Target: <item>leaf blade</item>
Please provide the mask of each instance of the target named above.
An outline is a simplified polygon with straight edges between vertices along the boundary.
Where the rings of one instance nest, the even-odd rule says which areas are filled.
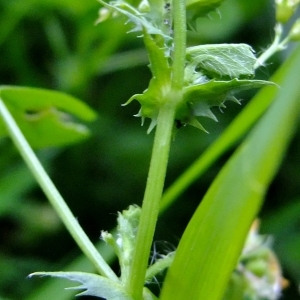
[[[166,190],[162,200],[161,211],[163,211],[175,201],[188,187],[191,184],[196,180],[223,154],[240,140],[242,136],[244,136],[258,119],[267,109],[273,101],[273,99],[278,91],[272,87],[266,87],[261,89],[249,103],[231,123],[216,141],[210,145],[205,152],[201,154],[197,160]],[[279,85],[285,75],[294,63],[294,59],[289,59],[284,63],[272,78],[272,82],[273,82]]]
[[[95,120],[96,116],[95,112],[85,104],[72,96],[56,91],[35,88],[12,86],[0,86],[0,96],[7,106],[32,147],[37,148],[53,146],[62,146],[77,142],[89,136],[89,131],[86,126],[73,119],[76,118],[88,122]],[[4,136],[7,134],[4,124],[0,120],[0,136]]]
[[[300,52],[298,51],[293,58],[294,62],[282,82],[282,87],[278,94],[276,103],[259,123],[248,139],[243,144],[221,172],[210,188],[188,226],[178,248],[173,265],[171,266],[166,279],[160,300],[173,299],[182,299],[188,294],[191,299],[204,299],[217,300],[221,299],[230,275],[235,266],[249,228],[260,207],[266,189],[274,175],[294,129],[299,110],[300,86],[294,82],[297,75],[297,67],[300,63]],[[190,281],[199,283],[190,289]],[[289,91],[290,98],[286,99],[285,91]]]
[[[72,281],[80,282],[81,284],[80,286],[67,288],[68,289],[82,289],[86,290],[76,295],[86,295],[100,297],[110,300],[118,299],[119,300],[133,300],[124,290],[121,284],[120,284],[101,276],[89,273],[79,272],[37,272],[29,275],[29,277],[36,276],[48,276],[68,279]]]

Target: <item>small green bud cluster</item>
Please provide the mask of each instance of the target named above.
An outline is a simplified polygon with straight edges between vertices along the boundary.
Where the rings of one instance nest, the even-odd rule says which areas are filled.
[[[263,236],[258,234],[258,220],[255,220],[250,230],[241,256],[238,265],[233,273],[223,300],[232,299],[237,299],[236,296],[239,295],[238,299],[254,299],[275,300],[280,298],[282,289],[288,285],[288,281],[283,278],[280,265],[274,253],[270,247],[270,242]]]
[[[276,21],[283,24],[289,21],[292,16],[295,12],[300,2],[300,0],[275,0],[276,6]]]
[[[141,13],[146,13],[150,12],[150,5],[148,1],[149,0],[142,0],[139,5],[138,8]]]
[[[291,30],[289,34],[289,40],[292,41],[300,41],[300,17],[299,20],[298,18],[292,27]]]
[[[112,247],[118,258],[121,270],[121,274],[122,282],[125,283],[128,279],[133,251],[136,239],[136,235],[141,211],[140,207],[135,205],[131,205],[128,209],[118,214],[117,223],[118,221],[117,233],[118,235],[116,240],[110,233],[103,231],[101,234],[102,239]]]

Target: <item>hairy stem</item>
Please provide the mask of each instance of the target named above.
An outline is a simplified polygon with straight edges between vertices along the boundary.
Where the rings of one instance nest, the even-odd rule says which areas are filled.
[[[174,119],[175,110],[174,106],[165,105],[160,110],[157,122],[157,126],[152,153],[152,155],[145,193],[142,208],[137,236],[135,249],[133,255],[133,259],[131,267],[131,272],[128,283],[128,290],[132,297],[137,300],[142,299],[142,289],[144,285],[147,266],[156,224],[160,206],[160,202],[163,189],[167,166]]]
[[[41,164],[17,125],[1,98],[0,99],[0,113],[12,140],[19,151],[22,157],[29,168],[55,210],[82,251],[94,265],[99,273],[115,281],[119,280],[118,278],[109,266],[104,260],[90,240],[83,230],[74,216],[58,191]]]
[[[266,61],[277,52],[282,50],[285,49],[289,41],[289,37],[288,37],[282,41],[281,42],[282,33],[283,29],[281,24],[277,24],[275,27],[275,37],[273,42],[266,51],[264,51],[260,57],[259,56],[254,66],[255,69],[260,68],[258,67],[263,66]]]
[[[184,80],[185,54],[186,48],[186,21],[185,0],[173,0],[174,47],[172,68],[171,89],[167,95],[163,105],[159,110],[157,124],[150,166],[142,208],[139,226],[137,234],[136,244],[133,255],[130,275],[127,287],[129,294],[136,300],[142,299],[142,291],[145,280],[146,271],[157,220],[160,207],[168,160],[173,127],[174,123],[176,107],[179,102],[182,98],[182,91]]]
[[[172,88],[177,91],[181,91],[183,86],[184,80],[184,73],[186,53],[186,17],[185,0],[173,0],[173,12],[174,34],[174,51],[173,55],[172,76]],[[178,98],[181,100],[181,97]]]

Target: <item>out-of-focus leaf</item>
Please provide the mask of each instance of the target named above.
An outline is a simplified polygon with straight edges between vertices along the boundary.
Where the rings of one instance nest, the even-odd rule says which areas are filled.
[[[229,0],[225,0],[222,4],[217,10],[219,12],[209,14],[209,18],[197,18],[194,25],[195,29],[201,38],[212,42],[215,41],[226,41],[231,36],[235,33],[239,32],[243,28],[244,24],[248,22],[258,16],[269,2],[267,0],[253,1]],[[266,21],[265,25],[267,28],[268,24]],[[266,43],[270,43],[270,40],[267,40]],[[232,12],[234,12],[234,18],[233,16]]]
[[[282,202],[282,206],[273,210],[264,216],[262,226],[265,232],[271,233],[274,237],[274,248],[280,259],[282,266],[288,271],[288,275],[293,278],[298,283],[300,279],[300,234],[299,230],[300,214],[300,198],[297,198],[287,204],[285,198]]]
[[[293,64],[282,77],[280,84],[281,88],[278,92],[275,102],[268,112],[256,126],[250,135],[224,167],[211,186],[189,224],[181,240],[173,263],[170,268],[165,281],[161,297],[162,300],[173,299],[183,299],[188,295],[190,299],[204,299],[217,300],[221,299],[232,271],[235,267],[251,223],[257,214],[268,186],[274,175],[279,165],[295,128],[296,121],[299,117],[300,107],[300,87],[298,83],[298,67],[300,63],[300,50],[292,58]],[[191,282],[196,283],[191,290]]]
[[[198,17],[202,17],[206,15],[213,10],[214,10],[221,5],[221,3],[225,0],[190,0],[186,2],[187,11],[188,19],[194,19]]]
[[[96,117],[96,113],[84,103],[69,95],[60,92],[34,88],[22,87],[2,86],[0,89],[0,96],[7,106],[21,130],[31,145],[36,148],[54,146],[64,146],[81,140],[89,135],[89,131],[87,127],[82,124],[77,123],[76,119],[80,119],[86,121],[93,121]],[[7,134],[4,124],[0,120],[0,137]]]
[[[0,181],[0,217],[6,213],[11,212],[15,210],[18,203],[22,198],[22,194],[29,189],[34,185],[34,181],[33,177],[28,175],[28,170],[23,166],[15,169],[8,173],[7,176],[1,176]],[[17,187],[15,186],[17,182]]]

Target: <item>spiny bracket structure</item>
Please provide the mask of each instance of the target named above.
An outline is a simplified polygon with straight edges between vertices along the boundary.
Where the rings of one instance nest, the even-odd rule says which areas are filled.
[[[221,44],[219,45],[204,45],[188,48],[186,54],[185,80],[184,84],[182,101],[177,106],[176,111],[174,127],[178,127],[184,125],[191,125],[207,132],[204,128],[198,121],[196,117],[207,117],[217,121],[217,119],[210,109],[214,106],[225,107],[224,102],[228,100],[240,103],[234,96],[235,92],[255,88],[259,88],[266,85],[272,85],[273,83],[266,81],[250,79],[254,77],[254,67],[256,60],[253,49],[249,45],[243,44]],[[138,94],[131,97],[126,104],[135,99],[141,104],[141,108],[137,116],[142,118],[142,125],[145,118],[150,118],[151,122],[147,132],[149,133],[155,127],[159,109],[164,102],[166,94],[170,91],[171,70],[167,60],[162,51],[152,40],[149,35],[147,47],[150,58],[150,65],[153,75],[148,88],[142,94]]]
[[[195,117],[208,117],[216,121],[218,120],[210,110],[212,106],[225,107],[224,102],[230,100],[239,103],[233,94],[240,90],[258,88],[272,83],[265,81],[253,80],[256,60],[253,49],[249,45],[243,44],[219,44],[215,45],[203,45],[186,48],[186,60],[182,101],[177,104],[174,125],[175,129],[184,125],[191,125],[207,132]],[[136,100],[141,104],[141,108],[136,116],[141,117],[143,126],[145,118],[150,118],[151,122],[147,132],[149,134],[156,125],[159,110],[170,98],[172,75],[172,53],[173,47],[172,40],[171,3],[165,4],[163,8],[157,7],[153,3],[148,7],[149,3],[144,3],[147,0],[142,0],[138,9],[124,1],[113,1],[108,4],[102,1],[98,0],[105,8],[126,16],[134,26],[129,32],[141,32],[148,54],[150,62],[149,66],[153,75],[148,87],[142,94],[133,95],[124,105],[129,104],[132,100]],[[187,10],[196,8],[201,15],[215,9],[221,4],[222,0],[209,1],[205,0],[187,2]],[[139,8],[143,5],[143,11]],[[166,31],[166,25],[170,27]]]
[[[243,90],[258,88],[267,85],[274,85],[271,82],[259,80],[241,80],[236,78],[228,81],[222,81],[214,79],[207,81],[208,82],[188,86],[184,88],[183,95],[183,100],[180,106],[177,110],[176,120],[180,120],[181,124],[186,124],[194,126],[202,130],[206,131],[196,118],[197,117],[207,117],[217,121],[217,119],[210,109],[211,107],[216,106],[225,108],[224,101],[232,101],[239,104],[241,103],[234,97],[234,93]]]
[[[155,19],[152,12],[145,13],[141,12],[136,8],[128,3],[124,1],[111,1],[109,4],[101,0],[98,0],[104,7],[119,14],[126,16],[128,18],[129,22],[133,24],[133,28],[128,32],[142,32],[140,33],[146,32],[151,35],[157,35],[161,36],[164,40],[169,41],[172,39],[170,35],[166,34],[164,31],[165,26],[161,26],[164,24],[163,17],[159,18],[158,19],[155,13]],[[102,17],[101,13],[97,23],[101,22],[103,17]]]
[[[75,287],[70,287],[66,289],[75,290],[84,290],[76,295],[78,296],[91,296],[100,297],[109,300],[113,300],[117,299],[122,300],[133,300],[131,296],[127,294],[122,285],[121,282],[116,282],[102,276],[94,274],[82,272],[36,272],[29,275],[28,277],[37,276],[48,276],[60,278],[63,278],[80,283],[80,285]]]

